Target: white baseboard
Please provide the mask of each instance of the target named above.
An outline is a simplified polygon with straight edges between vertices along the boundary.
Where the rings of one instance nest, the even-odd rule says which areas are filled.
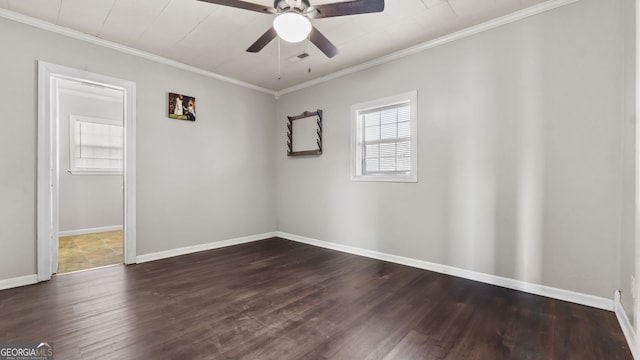
[[[63,231],[59,231],[59,237],[71,236],[88,234],[106,232],[111,231],[122,230],[124,226],[120,225],[113,225],[115,226],[110,226],[94,228],[83,229],[75,230]]]
[[[617,318],[630,349],[634,359],[640,359],[640,353],[636,339],[636,334],[631,323],[630,322],[621,302],[621,295],[619,290],[616,290],[614,294],[614,310]]]
[[[32,275],[30,275],[12,278],[0,280],[0,290],[4,290],[6,289],[29,285],[34,284],[38,282],[36,273]]]
[[[319,240],[278,231],[276,236],[286,239],[316,246],[362,256],[409,266],[481,282],[489,284],[522,291],[533,294],[589,306],[610,311],[614,310],[613,300],[595,296],[522,281],[474,271],[454,267],[380,252],[344,245]]]
[[[137,263],[142,263],[157,260],[188,254],[204,251],[235,245],[247,243],[255,241],[262,240],[277,236],[275,231],[266,233],[232,239],[191,246],[152,253],[140,255],[136,256]]]

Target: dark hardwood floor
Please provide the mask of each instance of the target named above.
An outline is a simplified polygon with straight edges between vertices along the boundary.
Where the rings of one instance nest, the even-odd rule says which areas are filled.
[[[277,238],[132,266],[117,266],[58,276],[48,282],[0,292],[0,342],[27,341],[54,342],[55,359],[460,359],[632,359],[624,337],[613,313],[431,272],[314,247]]]

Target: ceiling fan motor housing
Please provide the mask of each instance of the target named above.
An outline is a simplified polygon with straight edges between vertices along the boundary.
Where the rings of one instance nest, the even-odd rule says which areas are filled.
[[[274,0],[274,7],[278,13],[282,13],[289,12],[293,11],[298,13],[303,14],[310,8],[310,4],[308,0]]]

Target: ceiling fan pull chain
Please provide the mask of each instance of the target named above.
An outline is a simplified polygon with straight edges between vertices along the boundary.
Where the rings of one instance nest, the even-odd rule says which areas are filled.
[[[282,79],[281,78],[281,41],[279,37],[278,38],[278,75],[278,80]]]
[[[311,37],[307,36],[306,49],[305,53],[308,54],[310,54],[309,51],[310,38]],[[311,71],[311,67],[309,64],[308,72],[310,73]]]

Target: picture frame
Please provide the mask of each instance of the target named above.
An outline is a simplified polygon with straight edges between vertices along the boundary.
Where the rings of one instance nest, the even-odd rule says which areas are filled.
[[[168,117],[174,119],[192,121],[196,121],[196,99],[195,97],[182,94],[168,92]]]

